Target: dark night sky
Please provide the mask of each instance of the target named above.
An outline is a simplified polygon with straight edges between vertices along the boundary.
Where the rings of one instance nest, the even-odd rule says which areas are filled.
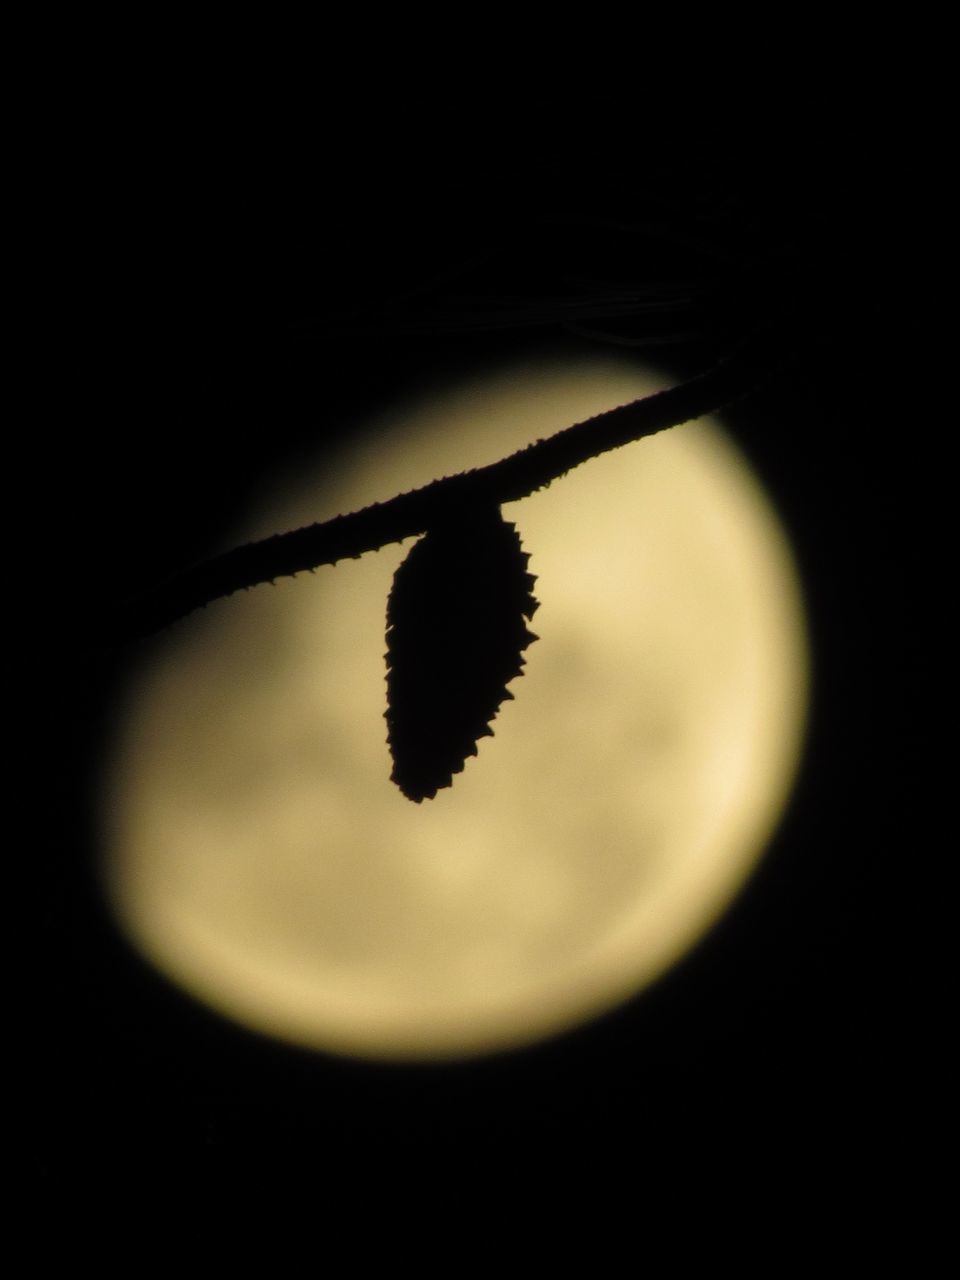
[[[43,1177],[260,1167],[264,1157],[322,1180],[436,1168],[482,1177],[510,1165],[577,1175],[617,1151],[644,1165],[719,1171],[745,1155],[788,1176],[820,1152],[876,1169],[890,1157],[912,1103],[902,1072],[907,997],[889,892],[923,839],[908,805],[915,769],[904,730],[915,672],[907,565],[890,502],[914,503],[910,464],[876,447],[913,412],[920,326],[912,249],[919,235],[923,167],[910,120],[864,103],[804,99],[787,109],[720,105],[641,131],[638,106],[624,89],[573,102],[555,88],[500,93],[496,106],[447,84],[441,92],[355,102],[307,92],[284,114],[227,99],[198,113],[159,93],[120,112],[109,98],[57,123],[51,168],[58,199],[49,204],[40,233],[52,257],[57,323],[41,358],[56,432],[45,553],[60,555],[44,604],[54,674],[43,743],[55,799],[44,789],[40,1088],[36,1163]],[[815,691],[811,741],[795,798],[768,859],[743,898],[704,943],[652,991],[592,1026],[520,1054],[443,1068],[356,1066],[270,1045],[222,1023],[169,989],[122,946],[98,900],[91,867],[95,836],[89,789],[125,655],[91,641],[111,600],[205,552],[272,462],[344,432],[406,389],[484,359],[552,344],[577,352],[598,347],[550,322],[477,335],[459,329],[463,292],[544,301],[575,277],[583,290],[653,280],[696,285],[683,339],[654,353],[680,377],[704,367],[758,321],[790,310],[806,348],[795,373],[742,405],[726,419],[766,482],[794,537],[812,616]],[[412,320],[441,314],[433,333],[411,335]]]

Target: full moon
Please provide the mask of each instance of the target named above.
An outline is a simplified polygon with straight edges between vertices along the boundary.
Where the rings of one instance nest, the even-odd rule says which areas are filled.
[[[518,527],[540,602],[525,668],[474,758],[435,799],[414,805],[391,782],[385,723],[385,609],[393,575],[414,540],[217,602],[152,645],[121,709],[103,788],[103,882],[123,932],[157,969],[201,1002],[254,1031],[329,1053],[384,1060],[458,1059],[539,1041],[608,1010],[648,986],[701,938],[740,889],[761,856],[788,795],[802,742],[809,667],[801,593],[785,533],[749,464],[716,422],[700,419],[595,459],[502,513]],[[523,363],[407,403],[359,437],[355,449],[273,478],[236,543],[312,523],[503,456],[559,429],[663,387],[665,380],[624,361]]]

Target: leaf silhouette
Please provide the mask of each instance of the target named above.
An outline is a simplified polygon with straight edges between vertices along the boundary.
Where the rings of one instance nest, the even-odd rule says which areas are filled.
[[[468,756],[477,755],[477,739],[494,734],[489,725],[504,700],[513,698],[506,683],[523,673],[523,650],[537,638],[525,625],[539,605],[531,593],[536,578],[527,571],[529,556],[523,552],[516,526],[503,520],[499,506],[486,503],[447,516],[416,542],[395,575],[387,610],[387,645],[388,739],[394,763],[391,778],[406,796],[418,803],[451,784],[453,775],[461,771]]]

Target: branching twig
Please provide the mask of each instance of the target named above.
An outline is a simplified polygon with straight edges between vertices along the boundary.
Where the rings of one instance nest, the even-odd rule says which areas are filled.
[[[712,369],[680,385],[608,411],[537,442],[493,464],[432,482],[424,487],[346,515],[237,548],[191,568],[129,601],[111,627],[111,638],[120,639],[148,635],[203,606],[240,590],[360,555],[425,531],[447,512],[480,502],[501,504],[525,498],[582,463],[612,449],[728,406],[784,367],[792,358],[792,345],[774,328],[754,337]]]

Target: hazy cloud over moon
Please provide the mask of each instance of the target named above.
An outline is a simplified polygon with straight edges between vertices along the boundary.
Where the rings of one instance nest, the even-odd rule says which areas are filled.
[[[330,1051],[389,1058],[463,1055],[529,1042],[608,1007],[646,985],[695,941],[734,895],[760,854],[789,789],[799,750],[806,701],[807,657],[801,598],[785,535],[747,463],[717,426],[700,421],[594,460],[503,514],[517,525],[537,580],[537,643],[477,756],[436,799],[412,805],[391,782],[385,727],[384,611],[392,577],[411,542],[215,604],[156,643],[119,721],[112,771],[104,779],[105,878],[122,926],[157,967],[210,1006],[260,1031]],[[498,457],[549,433],[664,385],[624,361],[521,365],[398,408],[347,455],[277,478],[239,541],[315,521]]]

